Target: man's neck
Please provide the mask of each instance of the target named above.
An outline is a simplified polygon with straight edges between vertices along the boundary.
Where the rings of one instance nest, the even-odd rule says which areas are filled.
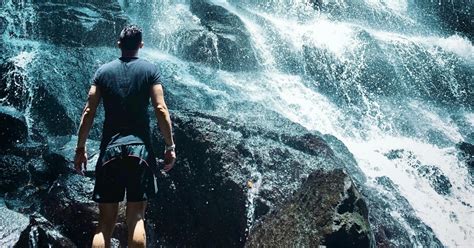
[[[138,53],[138,50],[122,50],[121,53],[121,57],[125,58],[130,57],[137,57]]]

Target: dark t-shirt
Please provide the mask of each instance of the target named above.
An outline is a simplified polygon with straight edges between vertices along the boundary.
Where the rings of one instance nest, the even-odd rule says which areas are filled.
[[[91,83],[98,86],[101,92],[105,111],[105,118],[101,143],[101,151],[112,146],[134,144],[144,144],[147,146],[151,145],[150,138],[148,107],[150,100],[150,89],[152,85],[161,84],[160,73],[157,67],[151,63],[143,59],[135,57],[122,57],[101,66],[96,72]]]

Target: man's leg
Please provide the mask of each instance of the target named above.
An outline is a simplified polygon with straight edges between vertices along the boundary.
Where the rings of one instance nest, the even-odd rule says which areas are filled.
[[[112,234],[116,223],[118,212],[118,203],[99,203],[99,221],[97,229],[93,239],[92,246],[93,248],[106,247],[110,247],[110,243]]]
[[[146,238],[144,218],[145,214],[146,205],[146,201],[142,201],[140,202],[127,202],[126,216],[127,220],[128,232],[128,247],[133,248],[146,247]]]

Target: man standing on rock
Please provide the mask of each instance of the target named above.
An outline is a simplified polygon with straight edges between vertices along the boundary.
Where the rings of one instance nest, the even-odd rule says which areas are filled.
[[[165,140],[165,171],[172,169],[176,158],[169,114],[164,98],[159,72],[156,66],[145,60],[137,57],[138,51],[143,46],[141,29],[133,24],[122,29],[117,46],[121,49],[121,57],[103,65],[95,72],[88,95],[88,99],[81,117],[78,142],[74,162],[76,171],[83,175],[87,165],[86,140],[92,125],[98,104],[102,98],[105,111],[105,118],[99,156],[95,172],[96,178],[93,196],[93,200],[99,203],[99,223],[92,242],[92,247],[110,247],[110,241],[115,226],[118,213],[118,203],[123,200],[126,192],[127,207],[126,212],[126,220],[128,228],[128,247],[145,247],[146,243],[144,220],[146,201],[157,192],[156,177],[156,161],[151,148],[151,140],[148,111],[150,97],[160,130]]]

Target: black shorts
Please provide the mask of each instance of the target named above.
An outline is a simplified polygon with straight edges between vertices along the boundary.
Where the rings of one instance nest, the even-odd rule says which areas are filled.
[[[110,158],[106,163],[97,165],[95,173],[96,179],[93,195],[93,201],[100,203],[114,203],[123,201],[125,194],[127,202],[134,202],[145,201],[157,194],[157,185],[156,178],[153,174],[151,169],[147,163],[141,158],[134,156],[125,155],[127,154]],[[115,148],[123,151],[127,151],[127,146],[125,145]]]

